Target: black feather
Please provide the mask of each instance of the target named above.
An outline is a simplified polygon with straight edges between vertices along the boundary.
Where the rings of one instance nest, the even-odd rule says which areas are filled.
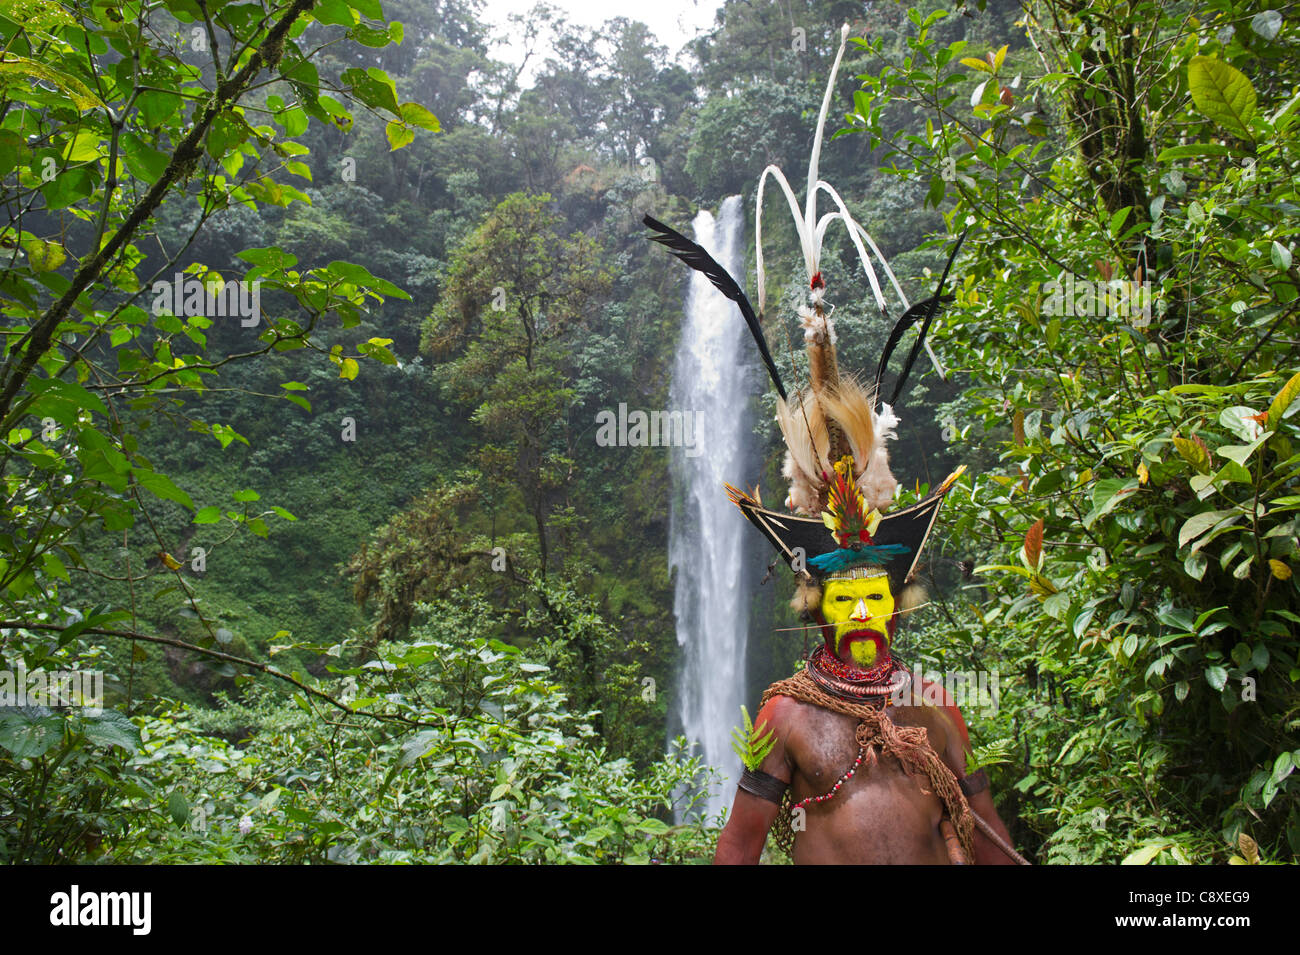
[[[725,296],[737,304],[754,338],[766,367],[780,397],[786,400],[786,392],[757,317],[744,292],[730,274],[699,245],[647,214],[643,220],[645,225],[659,234],[648,238],[667,247],[670,253],[693,269],[700,272]]]
[[[916,322],[929,314],[931,306],[936,304],[935,298],[931,297],[919,302],[913,303],[904,313],[892,329],[881,356],[875,379],[875,393],[878,397],[882,394],[881,387],[890,358],[903,336]],[[948,295],[939,298],[938,304],[939,308],[952,301],[954,296]],[[890,403],[892,404],[902,386],[903,377],[901,377]]]
[[[948,259],[934,295],[909,307],[896,324],[889,337],[877,369],[875,393],[879,396],[881,392],[881,385],[888,361],[904,333],[924,316],[924,321],[897,381],[889,403],[895,404],[902,391],[934,318],[943,306],[952,302],[955,296],[943,292],[949,273],[969,230],[965,230],[958,239]]]

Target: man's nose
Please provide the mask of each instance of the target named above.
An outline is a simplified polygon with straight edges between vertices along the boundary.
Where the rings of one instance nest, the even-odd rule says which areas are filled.
[[[852,619],[856,621],[865,622],[870,621],[871,615],[864,600],[860,599],[856,605]]]

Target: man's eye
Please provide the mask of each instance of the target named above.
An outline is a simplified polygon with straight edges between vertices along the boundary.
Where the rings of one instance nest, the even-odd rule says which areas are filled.
[[[879,594],[872,594],[867,599],[874,601],[878,601],[883,599],[883,595]]]
[[[848,596],[844,595],[840,595],[836,597],[836,601],[842,602],[851,600],[852,598]]]

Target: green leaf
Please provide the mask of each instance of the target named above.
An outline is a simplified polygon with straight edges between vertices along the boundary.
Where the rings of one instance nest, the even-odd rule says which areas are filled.
[[[1168,843],[1150,843],[1131,853],[1122,860],[1121,865],[1148,865],[1161,851],[1171,848],[1172,844]]]
[[[1097,482],[1093,489],[1092,497],[1094,505],[1093,509],[1084,519],[1084,527],[1089,528],[1103,516],[1111,511],[1127,496],[1137,491],[1139,487],[1138,479],[1109,478]]]
[[[190,814],[189,806],[185,797],[181,791],[177,789],[172,791],[167,801],[167,809],[174,823],[179,827],[183,827],[188,823]]]
[[[1247,445],[1225,445],[1218,448],[1216,453],[1243,468],[1259,448],[1272,436],[1272,432],[1265,432],[1261,437]],[[1249,474],[1245,473],[1243,478],[1241,471],[1232,479],[1249,483],[1251,479]]]
[[[254,264],[269,269],[290,269],[298,263],[298,257],[275,246],[246,249],[240,252],[236,253],[237,257]]]
[[[115,710],[105,710],[99,716],[87,718],[83,726],[83,732],[87,740],[96,745],[107,747],[117,746],[132,754],[140,748],[141,738],[139,728],[125,715]]]
[[[71,579],[65,566],[56,554],[51,551],[47,551],[43,556],[42,561],[45,574],[50,578],[61,579],[67,582],[71,583]]]
[[[112,447],[90,448],[84,446],[77,451],[77,456],[82,464],[83,479],[102,482],[120,493],[125,494],[128,486],[127,476],[130,470],[130,466],[125,456]]]
[[[383,70],[373,67],[364,70],[353,68],[343,71],[340,75],[341,80],[348,85],[353,95],[367,106],[386,110],[395,116],[400,116],[400,110],[393,81]]]
[[[32,392],[45,396],[52,396],[71,403],[80,408],[96,412],[107,418],[108,412],[102,400],[83,386],[76,383],[57,378],[35,379],[29,382],[29,388]]]
[[[34,79],[51,83],[70,98],[77,109],[84,112],[104,108],[105,104],[83,83],[75,77],[55,69],[43,63],[10,53],[0,54],[0,89],[17,88],[24,93]]]
[[[1205,669],[1205,677],[1208,684],[1216,691],[1222,691],[1227,681],[1228,675],[1227,671],[1223,666],[1215,665]]]
[[[391,282],[373,275],[363,266],[350,262],[335,260],[327,264],[324,269],[320,270],[324,278],[340,280],[362,287],[368,287],[381,294],[410,300],[410,295]]]
[[[1258,437],[1262,429],[1258,421],[1252,418],[1257,412],[1252,408],[1244,406],[1232,406],[1222,410],[1219,415],[1219,423],[1230,431],[1239,439],[1245,441],[1253,441]]]
[[[0,710],[0,746],[9,751],[15,760],[38,758],[61,741],[63,729],[63,720],[43,707],[22,707]]]
[[[1229,518],[1237,518],[1242,515],[1230,510],[1217,510],[1199,513],[1188,519],[1183,525],[1179,533],[1179,544],[1180,548],[1203,535],[1220,522]]]
[[[374,48],[382,48],[394,43],[400,43],[401,31],[401,24],[397,22],[389,23],[389,30],[380,30],[363,23],[356,24],[349,31],[349,36],[362,45]]]
[[[351,27],[358,20],[346,0],[318,0],[311,10],[312,17],[322,24]]]
[[[133,133],[125,133],[120,138],[121,152],[130,173],[139,180],[151,184],[157,181],[166,169],[170,159],[168,155],[151,147]]]
[[[1249,79],[1234,67],[1220,60],[1202,56],[1194,56],[1189,63],[1188,72],[1189,87],[1195,107],[1211,121],[1244,139],[1252,138],[1247,125],[1256,110],[1256,93]]]
[[[937,208],[943,200],[946,194],[946,184],[942,177],[936,175],[931,177],[929,189],[926,196],[925,205]]]
[[[419,732],[404,742],[400,748],[397,763],[401,766],[410,766],[430,752],[435,746],[441,735],[439,731],[430,730]]]
[[[175,484],[166,476],[155,472],[139,468],[132,468],[131,472],[138,484],[161,499],[175,501],[194,511],[194,505],[189,495]]]
[[[435,132],[440,131],[440,123],[436,116],[423,106],[414,102],[407,102],[400,105],[400,114],[403,121],[409,125]]]
[[[1197,628],[1190,611],[1186,608],[1170,606],[1161,606],[1156,613],[1157,619],[1162,623],[1174,629],[1186,632],[1195,632]]]
[[[148,127],[159,126],[172,117],[181,108],[182,100],[181,96],[177,93],[165,90],[147,90],[140,93],[137,102],[144,125]]]
[[[1300,394],[1300,373],[1297,373],[1286,383],[1273,400],[1268,410],[1267,429],[1275,431],[1293,402]]]
[[[1108,228],[1109,232],[1112,237],[1119,235],[1121,230],[1131,211],[1131,206],[1126,206],[1116,211],[1110,218]]]
[[[1161,164],[1171,163],[1181,159],[1203,156],[1221,156],[1230,154],[1233,150],[1223,144],[1205,143],[1194,143],[1165,148],[1157,157],[1157,162]]]
[[[1271,775],[1271,781],[1276,784],[1287,778],[1295,768],[1292,753],[1288,751],[1282,753],[1276,758]]]
[[[8,175],[18,164],[19,160],[26,151],[26,144],[23,138],[11,130],[0,130],[0,177]]]
[[[1270,253],[1270,258],[1273,265],[1281,271],[1286,271],[1291,267],[1292,259],[1292,254],[1289,248],[1275,240],[1271,242]]]
[[[1208,473],[1210,464],[1210,457],[1208,452],[1201,444],[1194,440],[1174,435],[1171,440],[1181,457],[1195,468],[1200,474]]]
[[[66,259],[66,253],[61,245],[55,242],[31,238],[23,240],[22,246],[28,257],[29,264],[33,271],[38,273],[53,271],[63,264]]]
[[[366,342],[359,343],[357,347],[360,354],[380,361],[385,364],[394,365],[398,363],[396,357],[388,350],[387,345],[391,343],[391,339],[373,338]]]
[[[1252,16],[1251,27],[1254,32],[1267,41],[1273,41],[1280,31],[1283,21],[1281,14],[1276,10],[1266,10]]]
[[[414,131],[402,121],[393,120],[386,123],[385,134],[390,146],[390,151],[395,151],[411,143],[414,139]]]
[[[198,524],[211,524],[219,522],[222,515],[221,507],[214,505],[201,508],[194,516],[193,523]]]

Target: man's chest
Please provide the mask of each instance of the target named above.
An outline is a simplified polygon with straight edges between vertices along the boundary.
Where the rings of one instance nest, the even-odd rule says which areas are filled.
[[[799,720],[786,741],[786,753],[792,765],[797,800],[810,793],[816,795],[826,793],[852,769],[855,776],[867,774],[881,781],[904,773],[897,761],[890,758],[874,760],[869,756],[854,769],[861,751],[857,738],[858,718],[825,710],[806,704],[800,707]],[[922,727],[929,747],[941,758],[947,745],[947,736],[938,720],[926,719],[927,712],[915,707],[890,707],[885,714],[895,727]]]

